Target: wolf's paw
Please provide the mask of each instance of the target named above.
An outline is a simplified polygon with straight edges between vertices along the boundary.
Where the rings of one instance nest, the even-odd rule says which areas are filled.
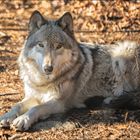
[[[11,111],[12,112],[9,112],[5,114],[2,116],[0,116],[0,127],[5,128],[5,127],[9,127],[12,122],[17,116],[17,114]]]
[[[12,124],[11,127],[17,131],[24,131],[28,130],[32,123],[32,121],[27,114],[24,114],[20,116],[15,119]]]
[[[112,97],[108,97],[104,99],[103,103],[107,105],[111,103],[112,99]]]

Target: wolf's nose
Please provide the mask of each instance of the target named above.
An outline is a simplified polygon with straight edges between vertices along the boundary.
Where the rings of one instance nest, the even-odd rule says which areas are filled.
[[[54,71],[53,70],[53,66],[46,66],[48,65],[44,66],[44,70],[46,73]]]

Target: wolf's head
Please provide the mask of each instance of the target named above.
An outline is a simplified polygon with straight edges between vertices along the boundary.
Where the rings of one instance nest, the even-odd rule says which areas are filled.
[[[73,28],[73,22],[71,14],[69,12],[65,13],[62,17],[55,21],[51,21],[46,19],[37,11],[34,11],[30,19],[29,26],[29,32],[30,32],[25,45],[24,49],[24,55],[26,59],[32,61],[36,66],[41,73],[51,80],[57,78],[61,76],[69,71],[69,69],[72,69],[78,60],[79,56],[78,50],[77,43],[74,37]]]

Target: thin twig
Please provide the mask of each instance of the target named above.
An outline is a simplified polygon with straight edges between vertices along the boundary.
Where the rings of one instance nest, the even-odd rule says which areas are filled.
[[[5,96],[14,95],[21,94],[17,92],[12,92],[14,93],[0,93],[0,96]]]

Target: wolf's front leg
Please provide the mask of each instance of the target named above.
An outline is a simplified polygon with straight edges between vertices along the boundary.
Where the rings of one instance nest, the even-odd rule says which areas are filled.
[[[21,131],[28,130],[33,123],[34,123],[40,119],[49,117],[50,113],[51,114],[61,113],[64,112],[64,107],[63,103],[59,102],[61,101],[54,100],[56,101],[52,100],[54,101],[50,101],[44,104],[39,105],[34,107],[29,110],[24,114],[16,118],[13,122],[12,127],[17,130]]]
[[[15,107],[14,105],[10,111],[1,116],[0,117],[0,127],[6,127],[10,126],[10,125],[15,118],[16,118],[27,111],[28,109],[36,105],[38,105],[38,103],[36,99],[34,98],[28,98],[26,99],[26,98],[24,99],[20,102],[15,105]]]

